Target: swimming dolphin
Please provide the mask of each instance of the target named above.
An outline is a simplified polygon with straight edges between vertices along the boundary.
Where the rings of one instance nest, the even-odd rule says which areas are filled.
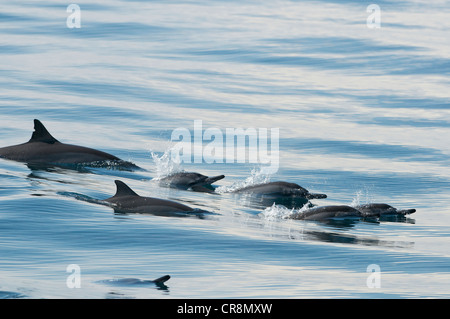
[[[42,165],[65,165],[82,164],[87,166],[90,164],[101,164],[106,162],[112,165],[120,168],[139,169],[139,167],[129,162],[124,161],[113,155],[97,150],[85,147],[61,143],[53,137],[39,120],[34,119],[34,131],[30,140],[26,143],[0,148],[0,158],[3,158],[31,164]]]
[[[154,280],[143,280],[135,278],[123,278],[102,280],[98,282],[104,284],[111,286],[122,287],[143,287],[156,286],[158,290],[168,290],[168,287],[164,283],[170,279],[170,275],[166,275],[161,277]]]
[[[101,282],[106,284],[118,286],[143,286],[155,284],[155,285],[160,286],[162,285],[171,278],[169,275],[166,275],[161,277],[154,280],[143,280],[135,278],[120,278],[116,279],[102,280]]]
[[[298,184],[280,181],[272,182],[254,185],[248,186],[234,191],[234,193],[243,193],[256,195],[276,197],[302,197],[308,199],[312,199],[327,198],[327,195],[323,194],[315,194],[310,192],[304,188],[298,185]]]
[[[403,216],[415,213],[417,211],[414,209],[399,210],[387,204],[381,203],[371,203],[367,204],[359,205],[354,208],[358,209],[362,213],[364,217],[370,217],[393,216]]]
[[[350,217],[353,218],[357,218],[362,217],[362,213],[354,207],[343,205],[332,205],[328,206],[322,206],[311,208],[294,214],[289,218],[300,220],[324,220],[332,218],[346,218]]]
[[[183,215],[185,216],[189,213],[193,213],[200,212],[200,210],[192,208],[183,204],[168,200],[156,198],[138,196],[130,187],[120,180],[116,180],[115,182],[117,189],[116,194],[112,197],[105,199],[104,202],[110,203],[117,211],[127,213],[145,213],[164,216]]]
[[[165,177],[159,180],[159,185],[163,187],[176,188],[185,190],[190,189],[201,192],[214,192],[214,189],[211,184],[215,182],[224,178],[226,176],[221,175],[210,177],[198,173],[192,172],[178,172]]]

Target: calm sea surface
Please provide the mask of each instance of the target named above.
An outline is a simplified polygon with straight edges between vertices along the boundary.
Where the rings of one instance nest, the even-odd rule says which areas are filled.
[[[67,5],[57,1],[0,1],[0,147],[27,142],[33,130],[33,119],[39,119],[59,141],[100,149],[137,164],[146,171],[130,172],[101,168],[82,171],[67,169],[33,169],[22,163],[0,160],[0,298],[450,298],[450,13],[447,1],[378,1],[381,15],[381,28],[368,28],[367,1],[111,1],[99,2],[79,0],[81,28],[67,28]],[[384,202],[400,208],[415,208],[418,212],[401,221],[330,223],[297,221],[284,218],[292,211],[280,205],[268,207],[232,195],[227,189],[264,180],[283,180],[297,183],[313,192],[326,193],[329,198],[312,201],[317,205]],[[279,170],[267,175],[266,165],[255,163],[173,163],[167,155],[175,143],[170,136],[177,127],[193,132],[195,121],[202,120],[203,132],[211,127],[225,133],[226,128],[279,128]],[[116,214],[111,208],[82,200],[87,198],[104,199],[115,194],[114,179],[123,180],[139,194],[175,200],[216,213],[202,219]],[[197,171],[206,175],[224,175],[218,195],[160,188],[153,180],[175,170]],[[167,274],[172,277],[165,286],[106,285],[105,281],[120,278],[154,279]],[[71,275],[80,274],[80,288],[70,288]],[[80,272],[66,272],[69,265],[78,265]]]

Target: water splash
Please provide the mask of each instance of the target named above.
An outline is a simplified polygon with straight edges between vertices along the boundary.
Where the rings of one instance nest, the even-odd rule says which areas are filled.
[[[299,208],[288,208],[282,205],[280,205],[275,203],[270,207],[268,207],[262,211],[260,215],[266,220],[271,221],[279,220],[284,219],[290,219],[292,215],[294,215],[304,211],[312,207],[309,205],[304,205],[303,207]]]
[[[266,220],[270,221],[274,221],[282,219],[288,219],[295,211],[295,209],[290,209],[284,206],[280,205],[278,205],[274,203],[271,207],[267,207],[264,211],[261,212],[261,216]]]
[[[174,173],[182,171],[180,164],[174,161],[171,155],[173,148],[169,147],[161,156],[152,151],[151,154],[153,160],[155,164],[156,175],[155,180],[157,180]]]
[[[269,182],[271,177],[271,173],[264,167],[258,167],[260,168],[255,168],[251,170],[250,176],[245,179],[246,180],[236,182],[231,185],[227,186],[220,186],[214,190],[218,193],[224,193],[233,192],[239,189],[253,185],[261,184]]]
[[[350,205],[350,206],[355,207],[359,205],[366,204],[373,202],[373,196],[372,196],[367,188],[363,189],[365,190],[358,190],[355,195]]]

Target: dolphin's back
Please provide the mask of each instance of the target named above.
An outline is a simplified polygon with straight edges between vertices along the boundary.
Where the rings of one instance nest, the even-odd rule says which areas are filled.
[[[371,203],[367,204],[363,204],[356,207],[359,211],[360,210],[365,217],[377,217],[393,215],[406,215],[414,213],[417,210],[413,209],[399,210],[396,208],[387,204],[383,203]]]
[[[117,180],[115,181],[117,189],[116,194],[112,197],[105,200],[107,202],[114,204],[115,208],[125,211],[136,213],[141,213],[160,214],[174,212],[191,212],[195,209],[180,203],[168,200],[156,198],[139,196],[127,185],[121,181]]]
[[[61,164],[88,163],[107,160],[114,161],[120,160],[119,158],[108,153],[90,148],[75,145],[65,144],[58,142],[51,144],[43,142],[29,142],[19,145],[2,148],[0,150],[0,157],[16,161],[40,164],[38,163]]]
[[[322,220],[332,218],[357,217],[361,217],[362,215],[360,211],[352,207],[343,205],[337,205],[335,206],[325,206],[315,207],[295,214],[291,217],[292,219],[311,220]]]
[[[132,168],[138,168],[136,165],[122,160],[115,156],[98,150],[86,147],[62,143],[53,137],[39,120],[34,119],[34,131],[29,141],[25,143],[6,147],[0,148],[0,157],[11,160],[33,164],[48,164],[52,165],[65,164],[87,164],[97,162],[105,162],[107,161],[116,162],[122,166]]]
[[[395,208],[389,205],[385,204],[378,204],[372,203],[370,204],[365,204],[357,206],[356,208],[362,212],[362,214],[366,217],[370,217],[379,216],[384,212],[390,212],[394,213],[396,210]]]
[[[185,212],[194,211],[194,209],[190,207],[183,204],[168,200],[156,198],[149,197],[133,196],[123,196],[105,200],[114,204],[120,210],[128,211],[136,213],[153,213],[176,212]]]
[[[144,280],[136,278],[121,278],[105,280],[99,281],[102,283],[110,285],[119,286],[145,286],[150,284],[157,285],[162,285],[171,278],[169,275],[166,275],[161,277],[154,280]]]
[[[262,196],[279,197],[303,197],[308,199],[321,198],[325,198],[328,196],[325,194],[317,194],[311,193],[306,189],[297,184],[281,181],[271,182],[260,184],[248,186],[234,191],[236,193],[243,193]]]
[[[270,182],[267,183],[252,185],[237,190],[234,192],[241,193],[246,193],[262,195],[280,195],[278,196],[287,195],[300,194],[302,193],[307,194],[308,192],[307,190],[297,184],[285,182]]]

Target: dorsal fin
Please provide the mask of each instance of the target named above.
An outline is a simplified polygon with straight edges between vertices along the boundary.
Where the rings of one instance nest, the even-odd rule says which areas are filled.
[[[171,278],[169,275],[164,275],[166,276],[163,276],[152,281],[157,284],[159,284],[157,283],[161,284],[167,281]]]
[[[115,180],[115,183],[117,187],[116,195],[115,193],[114,197],[125,196],[140,196],[134,192],[130,187],[123,182],[119,180]]]
[[[58,142],[47,130],[43,124],[38,120],[34,118],[34,131],[31,138],[28,142],[42,142],[50,144],[54,144],[54,143]]]

